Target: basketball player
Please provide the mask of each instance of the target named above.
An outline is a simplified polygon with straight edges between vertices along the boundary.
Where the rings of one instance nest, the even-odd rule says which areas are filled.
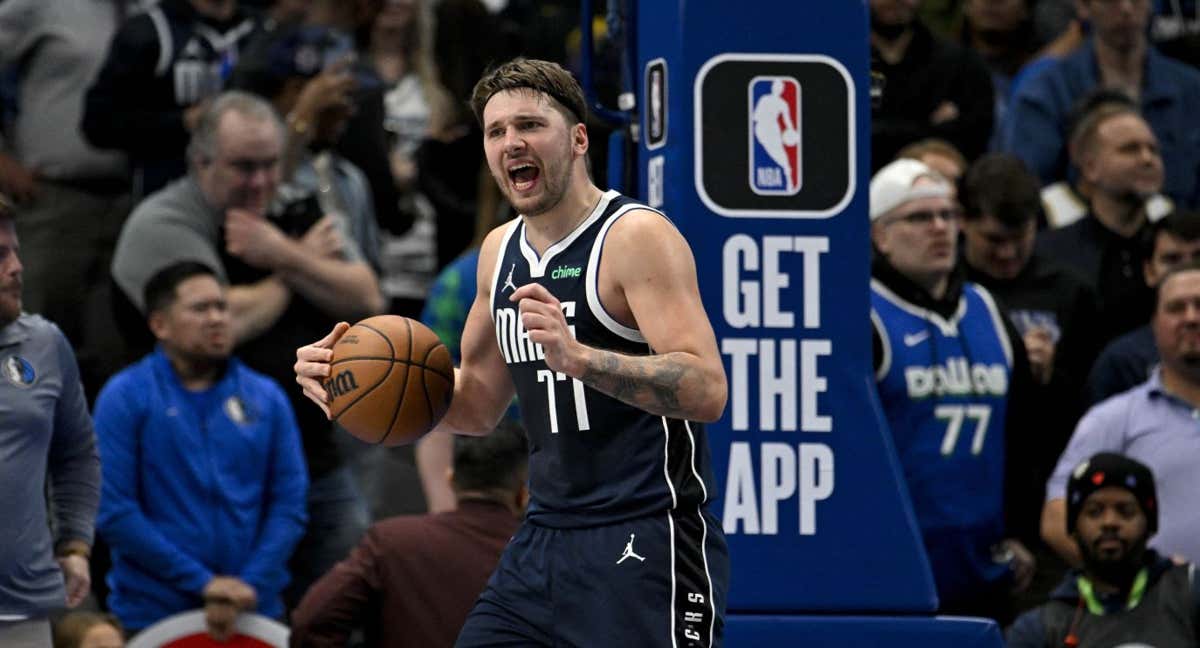
[[[592,183],[584,160],[589,146],[583,92],[570,74],[552,62],[516,59],[490,72],[475,87],[472,105],[483,129],[485,154],[495,181],[521,216],[491,232],[482,246],[476,299],[465,323],[461,363],[450,410],[434,433],[486,434],[497,422],[516,391],[530,442],[530,504],[526,518],[459,636],[458,646],[537,645],[713,646],[720,643],[729,568],[727,551],[720,527],[705,507],[713,488],[707,439],[699,422],[719,419],[727,399],[726,376],[698,291],[694,260],[686,241],[663,214]],[[297,350],[296,377],[308,396],[328,412],[327,395],[320,382],[329,375],[330,349],[347,327],[343,322],[321,341]]]

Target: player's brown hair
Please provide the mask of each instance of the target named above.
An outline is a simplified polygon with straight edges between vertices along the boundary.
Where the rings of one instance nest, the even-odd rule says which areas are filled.
[[[491,69],[477,82],[473,90],[470,104],[478,122],[482,127],[484,107],[493,95],[504,90],[523,89],[542,94],[553,100],[552,105],[561,112],[569,124],[584,123],[587,117],[586,101],[581,86],[569,72],[556,63],[535,59],[517,58]]]

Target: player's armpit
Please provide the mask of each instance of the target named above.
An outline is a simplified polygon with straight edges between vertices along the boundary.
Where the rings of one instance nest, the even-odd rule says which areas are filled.
[[[461,362],[456,374],[453,396],[449,410],[435,430],[464,435],[487,435],[495,427],[515,394],[515,388],[497,344],[491,317],[491,281],[501,239],[503,226],[489,233],[481,248],[477,272],[477,293],[466,320],[460,344]]]

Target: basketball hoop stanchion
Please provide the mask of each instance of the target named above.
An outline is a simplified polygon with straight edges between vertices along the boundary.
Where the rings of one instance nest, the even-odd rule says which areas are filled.
[[[627,29],[636,63],[631,89],[636,93],[636,196],[671,216],[694,248],[702,296],[714,326],[729,379],[730,399],[723,420],[708,427],[715,475],[713,511],[721,520],[729,542],[732,571],[725,645],[1001,646],[1000,632],[990,620],[936,617],[936,591],[896,454],[875,394],[870,344],[868,215],[870,87],[866,2],[777,2],[768,14],[739,3],[658,0],[635,3]]]
[[[637,195],[637,167],[633,163],[637,155],[638,126],[635,118],[636,100],[634,85],[636,77],[635,22],[630,19],[636,0],[609,0],[606,18],[609,40],[614,44],[621,56],[618,108],[614,110],[605,105],[599,98],[595,81],[595,45],[593,17],[594,9],[593,0],[581,0],[580,15],[581,46],[580,51],[580,79],[591,113],[615,128],[607,142],[607,184],[609,188],[631,195]]]

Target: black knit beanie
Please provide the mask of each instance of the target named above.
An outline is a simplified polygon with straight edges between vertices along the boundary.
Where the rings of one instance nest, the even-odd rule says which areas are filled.
[[[1139,503],[1147,519],[1148,535],[1153,535],[1158,527],[1158,507],[1153,476],[1149,468],[1140,462],[1119,454],[1103,452],[1094,455],[1080,464],[1073,470],[1067,486],[1067,529],[1069,534],[1074,532],[1077,519],[1087,498],[1095,491],[1105,487],[1114,486],[1129,490]]]

